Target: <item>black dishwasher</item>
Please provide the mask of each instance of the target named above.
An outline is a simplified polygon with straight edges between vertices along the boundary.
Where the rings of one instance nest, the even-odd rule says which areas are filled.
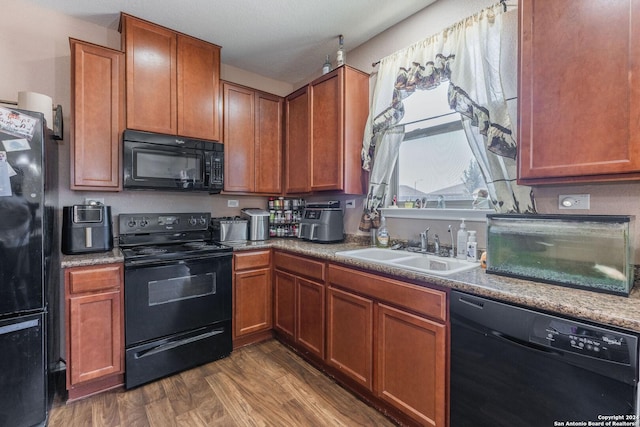
[[[510,426],[527,427],[582,425],[605,425],[636,426],[638,409],[637,383],[638,379],[638,336],[631,333],[547,314],[452,290],[450,307],[451,324],[450,427]]]

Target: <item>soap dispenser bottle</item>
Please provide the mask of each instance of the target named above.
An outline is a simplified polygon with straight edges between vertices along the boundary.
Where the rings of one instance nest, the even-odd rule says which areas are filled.
[[[381,219],[380,227],[378,228],[377,235],[377,246],[383,248],[385,248],[389,246],[389,234],[386,225],[386,220],[384,216],[382,216]]]
[[[467,255],[467,244],[468,234],[466,229],[466,225],[463,218],[457,233],[457,252],[456,257],[459,259],[465,259],[466,261]]]
[[[478,261],[477,260],[477,248],[476,231],[470,229],[469,233],[467,245],[467,261],[474,262]]]

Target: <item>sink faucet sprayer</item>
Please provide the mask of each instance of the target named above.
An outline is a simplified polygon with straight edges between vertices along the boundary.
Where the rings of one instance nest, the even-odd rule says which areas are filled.
[[[455,249],[455,240],[453,234],[452,225],[448,225],[448,232],[450,237],[451,245],[450,257],[455,257],[456,252]]]

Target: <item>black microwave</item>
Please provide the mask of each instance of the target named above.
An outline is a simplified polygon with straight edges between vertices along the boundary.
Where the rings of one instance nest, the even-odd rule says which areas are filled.
[[[223,188],[224,152],[222,143],[140,131],[125,130],[123,134],[123,188],[128,189],[149,189],[173,191],[201,191],[213,194],[219,193]]]

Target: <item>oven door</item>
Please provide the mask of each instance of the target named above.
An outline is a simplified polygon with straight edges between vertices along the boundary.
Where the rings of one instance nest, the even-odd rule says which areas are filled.
[[[124,157],[123,161],[124,171],[124,188],[135,189],[157,189],[187,191],[208,191],[208,181],[206,151],[201,149],[168,145],[153,144],[124,140]]]
[[[232,301],[231,287],[232,277],[231,269],[232,265],[230,252],[224,254],[184,260],[165,261],[156,264],[129,266],[125,265],[125,303],[126,347],[195,329],[224,320],[231,319]]]

